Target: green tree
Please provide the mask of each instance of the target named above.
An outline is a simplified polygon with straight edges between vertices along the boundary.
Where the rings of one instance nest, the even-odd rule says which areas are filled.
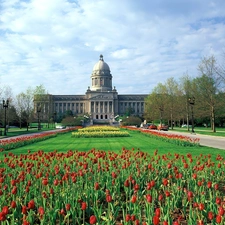
[[[24,118],[26,122],[27,131],[28,131],[30,122],[31,122],[33,114],[34,107],[33,106],[33,90],[30,86],[26,91],[27,92],[23,92],[18,95],[17,96],[17,114],[19,110],[21,112],[20,116],[22,121],[22,115],[26,115],[26,118]]]
[[[203,58],[198,67],[198,69],[200,73],[200,77],[196,78],[195,81],[196,87],[195,89],[198,94],[201,100],[201,102],[207,105],[210,116],[211,124],[211,128],[215,133],[216,131],[215,122],[216,114],[217,116],[218,101],[217,97],[220,92],[221,92],[222,88],[222,83],[221,76],[218,75],[216,68],[217,68],[217,64],[216,59],[212,56],[207,58]]]
[[[168,105],[168,99],[167,101],[168,96],[166,92],[166,86],[161,83],[159,83],[153,90],[153,91],[145,100],[145,119],[148,121],[156,120],[159,119],[161,124],[163,123],[164,119],[168,119],[168,109],[167,111]]]

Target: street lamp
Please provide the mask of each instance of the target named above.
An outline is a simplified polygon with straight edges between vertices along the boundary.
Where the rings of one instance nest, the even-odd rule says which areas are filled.
[[[3,107],[5,110],[5,115],[4,128],[4,136],[6,136],[6,109],[8,108],[9,104],[9,100],[5,100],[7,101],[3,100]]]
[[[54,123],[54,127],[56,123],[56,117],[57,113],[56,110],[53,114],[54,119],[53,117],[54,122],[53,120]]]
[[[191,106],[192,121],[192,133],[196,133],[194,131],[194,118],[193,107],[195,103],[195,97],[190,97],[188,100],[188,101]]]
[[[39,106],[37,107],[38,121],[38,130],[41,130],[40,117],[41,107]]]

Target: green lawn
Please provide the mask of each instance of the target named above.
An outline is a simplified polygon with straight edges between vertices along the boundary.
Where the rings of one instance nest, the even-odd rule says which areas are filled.
[[[195,133],[200,134],[208,135],[217,136],[225,137],[225,128],[216,128],[216,132],[212,132],[211,128],[199,127],[195,127],[194,129]],[[173,131],[183,132],[189,132],[189,134],[192,130],[190,126],[189,131],[186,129],[188,128],[184,128],[174,127]]]
[[[34,151],[43,150],[47,152],[56,150],[59,151],[66,151],[70,150],[87,151],[93,148],[100,150],[108,150],[118,152],[124,147],[127,149],[139,149],[152,155],[157,148],[159,154],[165,154],[169,153],[174,154],[174,153],[185,154],[190,153],[193,155],[207,154],[211,154],[215,158],[219,154],[225,158],[225,151],[211,148],[207,147],[183,147],[173,144],[153,139],[140,133],[133,131],[129,131],[131,135],[130,137],[103,138],[72,138],[71,133],[67,133],[54,138],[49,139],[45,141],[39,142],[12,150],[6,152],[8,152],[12,152],[15,154],[20,154],[27,153],[28,149]],[[0,152],[0,158],[2,158],[5,152]]]
[[[26,128],[12,128],[8,129],[7,135],[5,136],[10,137],[12,137],[20,135],[28,134],[32,133],[36,133],[49,130],[56,129],[54,128],[48,127],[50,128],[44,127],[46,128],[42,128],[39,132],[38,129],[39,128],[32,128],[28,129],[28,132]],[[2,135],[4,135],[4,128],[1,128],[2,132]]]

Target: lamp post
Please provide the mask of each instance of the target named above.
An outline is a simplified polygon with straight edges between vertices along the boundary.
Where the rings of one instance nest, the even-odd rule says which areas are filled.
[[[57,113],[56,110],[53,114],[53,118],[54,116],[53,121],[54,119],[53,123],[54,121],[54,128],[56,123],[56,117]]]
[[[41,107],[39,106],[37,107],[38,121],[38,130],[41,130],[40,117]]]
[[[191,105],[191,109],[192,123],[192,133],[196,133],[194,131],[194,118],[193,107],[195,103],[195,97],[190,97],[188,100],[189,104]]]
[[[5,116],[4,120],[5,118],[4,123],[4,136],[6,136],[6,109],[8,108],[9,104],[9,100],[5,100],[7,101],[3,100],[3,107],[5,110]]]

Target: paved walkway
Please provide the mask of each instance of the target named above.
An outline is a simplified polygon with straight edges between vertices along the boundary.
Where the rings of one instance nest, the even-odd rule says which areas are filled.
[[[205,135],[193,133],[178,132],[170,130],[168,131],[164,131],[172,134],[172,133],[176,134],[183,135],[193,138],[199,138],[200,140],[200,145],[204,146],[213,147],[211,148],[216,148],[220,149],[225,150],[225,137],[216,137],[218,136]]]

